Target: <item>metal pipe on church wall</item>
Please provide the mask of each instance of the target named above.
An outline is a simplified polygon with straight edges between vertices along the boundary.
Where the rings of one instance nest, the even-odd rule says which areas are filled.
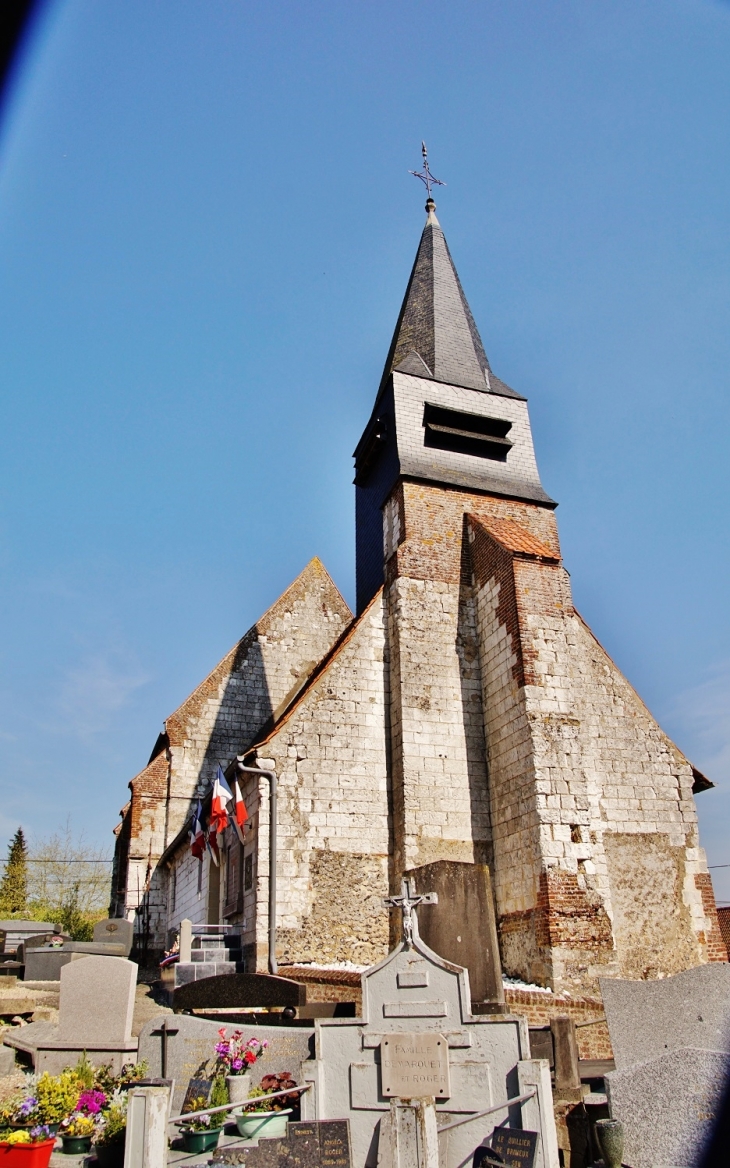
[[[275,976],[278,972],[278,966],[276,956],[276,901],[277,879],[277,777],[274,771],[266,770],[256,767],[245,766],[241,760],[237,758],[237,767],[239,771],[259,775],[268,779],[270,788],[269,797],[270,838],[269,843],[269,898],[268,921],[268,962],[269,972]]]

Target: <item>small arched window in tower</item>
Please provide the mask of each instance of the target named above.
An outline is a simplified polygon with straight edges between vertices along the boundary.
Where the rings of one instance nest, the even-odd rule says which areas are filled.
[[[507,436],[513,424],[509,421],[462,412],[426,402],[424,408],[424,444],[428,447],[487,458],[496,461],[505,462],[512,445]]]

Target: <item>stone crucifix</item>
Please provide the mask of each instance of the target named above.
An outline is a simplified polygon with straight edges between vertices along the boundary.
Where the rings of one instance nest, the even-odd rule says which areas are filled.
[[[415,910],[418,905],[438,904],[438,894],[433,892],[426,894],[417,894],[415,888],[415,881],[403,878],[401,882],[401,894],[382,899],[384,907],[400,909],[403,914],[402,925],[403,941],[407,948],[412,944],[414,937],[418,939],[418,926]]]

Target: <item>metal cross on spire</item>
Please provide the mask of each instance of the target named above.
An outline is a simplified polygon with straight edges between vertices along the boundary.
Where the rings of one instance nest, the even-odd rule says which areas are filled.
[[[431,190],[432,185],[447,185],[432,175],[429,168],[428,158],[426,144],[422,140],[422,145],[421,150],[423,158],[423,172],[410,171],[408,172],[421,180],[427,188],[428,201],[432,201]]]
[[[399,896],[394,896],[382,899],[384,907],[401,909],[403,916],[402,926],[403,934],[403,941],[408,948],[411,944],[414,938],[418,938],[418,928],[415,908],[422,904],[438,904],[438,893],[417,894],[415,888],[415,881],[404,879],[401,882],[401,892]]]

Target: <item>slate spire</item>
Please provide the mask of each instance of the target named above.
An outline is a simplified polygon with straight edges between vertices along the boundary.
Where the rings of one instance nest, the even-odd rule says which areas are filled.
[[[435,213],[436,206],[430,196],[426,204],[427,218],[385,366],[383,380],[394,370],[451,384],[507,396],[519,396],[492,375],[481,339],[465,296],[442,230]]]

